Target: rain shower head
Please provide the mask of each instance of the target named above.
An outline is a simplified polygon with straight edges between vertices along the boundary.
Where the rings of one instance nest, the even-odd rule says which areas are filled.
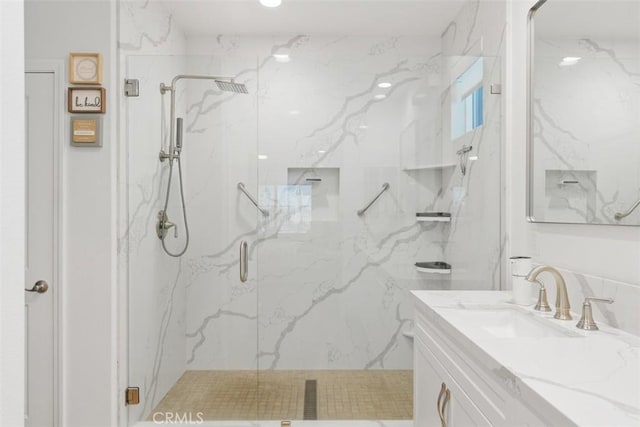
[[[215,82],[221,91],[237,93],[248,94],[248,91],[245,84],[237,83],[236,84],[233,80],[229,81],[221,80],[216,79]]]

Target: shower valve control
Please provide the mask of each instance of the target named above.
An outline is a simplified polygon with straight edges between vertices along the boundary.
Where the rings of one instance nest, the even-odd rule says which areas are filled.
[[[169,221],[166,213],[163,209],[158,212],[158,220],[156,226],[156,231],[159,239],[163,241],[168,232],[171,228],[174,228],[174,237],[177,238],[178,236],[178,229],[177,225]]]

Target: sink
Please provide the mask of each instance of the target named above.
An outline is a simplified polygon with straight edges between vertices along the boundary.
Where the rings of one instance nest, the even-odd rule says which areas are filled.
[[[486,338],[541,338],[564,337],[581,337],[579,333],[555,323],[559,321],[543,317],[523,309],[502,305],[485,307],[469,307],[463,310],[457,309],[450,319],[451,322],[462,329],[472,329],[479,336]]]

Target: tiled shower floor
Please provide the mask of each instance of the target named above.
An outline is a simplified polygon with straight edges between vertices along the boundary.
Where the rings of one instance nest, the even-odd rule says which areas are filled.
[[[304,419],[305,380],[317,380],[316,414],[318,420],[411,420],[413,416],[413,390],[411,370],[362,370],[334,371],[330,370],[300,371],[271,370],[258,372],[252,371],[186,371],[149,416],[150,422],[154,413],[201,413],[204,420],[300,420]]]

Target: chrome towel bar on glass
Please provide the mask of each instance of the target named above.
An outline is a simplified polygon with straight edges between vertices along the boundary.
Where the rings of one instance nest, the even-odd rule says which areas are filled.
[[[358,216],[362,216],[378,199],[382,194],[390,188],[390,187],[389,183],[385,183],[382,185],[382,189],[373,199],[373,200],[362,209],[357,211]]]
[[[265,217],[269,216],[269,212],[265,209],[261,208],[258,204],[257,200],[247,191],[245,186],[243,182],[239,182],[237,186],[238,189],[245,194],[248,198]]]

